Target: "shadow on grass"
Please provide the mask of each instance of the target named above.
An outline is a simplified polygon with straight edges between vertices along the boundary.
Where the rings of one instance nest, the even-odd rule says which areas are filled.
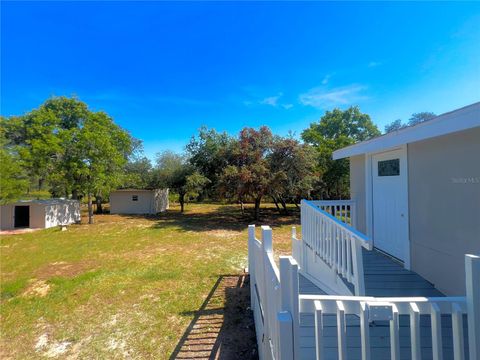
[[[154,226],[156,228],[164,228],[169,226],[178,227],[185,231],[208,231],[215,230],[244,231],[249,224],[261,225],[265,224],[274,227],[286,225],[294,225],[299,223],[299,211],[293,208],[288,215],[280,214],[275,208],[262,208],[261,213],[260,220],[255,220],[249,210],[242,214],[241,209],[235,206],[228,206],[222,205],[210,211],[202,212],[193,210],[182,213],[180,211],[170,210],[157,216],[159,220]]]
[[[195,315],[170,357],[170,360],[177,359],[220,359],[224,360],[247,359],[258,359],[253,315],[250,309],[250,296],[249,277],[245,275],[221,275],[218,279],[200,308],[193,312],[183,313],[183,315]]]

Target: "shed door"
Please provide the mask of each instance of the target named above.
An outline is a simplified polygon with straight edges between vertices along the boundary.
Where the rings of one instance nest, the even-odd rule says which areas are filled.
[[[15,206],[14,215],[14,226],[15,228],[22,227],[29,227],[30,225],[30,206]]]
[[[408,187],[406,151],[402,149],[377,154],[372,156],[373,201],[372,200],[373,214],[373,236],[374,246],[387,253],[405,262],[409,250],[408,221]]]

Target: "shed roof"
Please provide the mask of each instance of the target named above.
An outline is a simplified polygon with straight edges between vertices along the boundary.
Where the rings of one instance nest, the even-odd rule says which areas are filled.
[[[119,189],[111,191],[111,193],[118,192],[152,192],[157,190],[159,189]]]
[[[380,151],[394,147],[443,135],[476,127],[480,127],[480,101],[473,104],[445,113],[436,117],[431,120],[382,135],[378,137],[351,145],[333,152],[333,160],[354,156],[367,153]]]
[[[33,204],[50,205],[63,204],[75,202],[78,202],[78,200],[67,199],[61,198],[53,198],[49,199],[41,199],[23,200],[19,200],[13,203],[14,204],[26,204],[24,205]]]

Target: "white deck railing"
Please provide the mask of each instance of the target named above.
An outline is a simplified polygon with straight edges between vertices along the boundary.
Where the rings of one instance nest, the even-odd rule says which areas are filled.
[[[421,353],[422,345],[420,337],[420,315],[429,315],[431,323],[432,353],[432,359],[442,359],[443,352],[442,335],[442,315],[450,315],[452,320],[453,355],[455,360],[465,359],[463,324],[463,315],[468,314],[466,297],[447,297],[431,298],[415,297],[385,298],[346,296],[341,297],[331,296],[318,296],[300,295],[300,311],[306,313],[315,313],[315,343],[317,359],[322,359],[324,355],[324,348],[323,325],[325,316],[335,315],[337,327],[338,360],[347,359],[347,315],[357,315],[360,319],[360,333],[361,359],[371,359],[370,348],[370,322],[375,321],[389,321],[390,349],[390,359],[395,360],[400,359],[400,346],[399,315],[409,315],[410,342],[411,360],[421,359]]]
[[[436,360],[443,360],[442,315],[452,316],[453,359],[457,360],[466,359],[463,328],[464,314],[467,318],[468,332],[468,348],[469,360],[480,360],[480,256],[466,255],[466,286],[467,292],[465,297],[449,297],[435,298],[413,297],[385,298],[359,296],[317,295],[299,295],[298,267],[293,257],[280,257],[280,271],[276,266],[273,255],[272,244],[272,233],[270,227],[262,227],[262,241],[255,239],[255,226],[249,226],[249,265],[252,306],[254,314],[258,347],[260,359],[302,359],[300,348],[300,330],[299,323],[300,313],[310,313],[315,315],[315,344],[316,360],[324,359],[324,316],[336,316],[337,332],[337,357],[341,360],[348,358],[347,333],[347,315],[354,315],[360,319],[360,343],[362,360],[371,360],[371,348],[372,338],[370,331],[372,321],[389,321],[389,335],[374,340],[383,341],[390,345],[391,359],[400,359],[400,341],[399,316],[404,315],[409,317],[410,336],[403,339],[402,346],[408,346],[411,350],[411,358],[416,360],[422,357],[422,339],[420,331],[420,315],[430,316],[431,332],[431,357]]]
[[[354,228],[356,227],[356,223],[355,202],[354,200],[312,200],[307,203],[322,210],[350,226]]]
[[[359,232],[348,224],[355,224],[354,209],[354,201],[310,201],[302,200],[301,207],[302,239],[296,239],[296,233],[292,233],[292,246],[293,256],[298,263],[303,274],[316,284],[322,286],[332,293],[342,295],[365,295],[362,248],[372,250],[372,242],[363,234]],[[353,285],[353,291],[344,281]]]
[[[248,249],[249,253],[249,266],[251,297],[251,306],[254,313],[257,341],[260,356],[260,360],[267,359],[293,359],[295,351],[299,348],[299,341],[298,278],[298,267],[294,259],[290,257],[280,257],[280,270],[276,265],[273,257],[272,242],[272,230],[267,226],[262,226],[262,237],[261,241],[255,238],[255,225],[250,225]]]

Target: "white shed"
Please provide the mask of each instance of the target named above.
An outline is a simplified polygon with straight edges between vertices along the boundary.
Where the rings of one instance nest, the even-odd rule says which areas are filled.
[[[80,222],[81,218],[80,209],[80,204],[78,200],[58,199],[48,199],[44,200],[23,200],[10,204],[0,206],[0,230],[11,230],[17,228],[48,228],[60,225],[65,225]]]
[[[110,193],[110,214],[154,214],[166,211],[169,207],[168,195],[169,191],[168,189],[155,189],[151,190],[131,189],[123,189],[121,190],[117,190]]]

